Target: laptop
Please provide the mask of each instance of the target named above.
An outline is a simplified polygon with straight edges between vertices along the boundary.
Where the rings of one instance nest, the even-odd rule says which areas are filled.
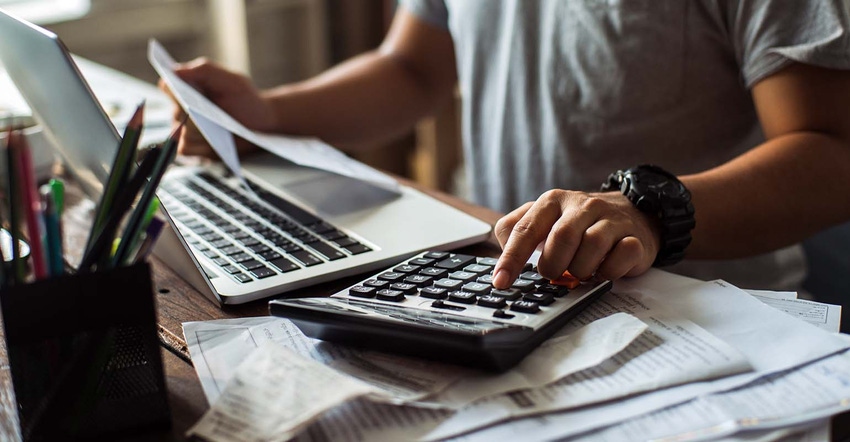
[[[157,192],[170,227],[159,239],[154,253],[197,289],[219,304],[238,304],[283,294],[310,285],[378,269],[425,250],[451,249],[482,241],[490,235],[490,225],[403,184],[397,194],[354,179],[315,169],[302,167],[267,153],[243,158],[241,172],[254,191],[250,192],[219,163],[172,167]],[[98,199],[117,148],[119,133],[81,73],[72,56],[55,34],[0,11],[0,61],[55,145],[68,170],[92,199]]]

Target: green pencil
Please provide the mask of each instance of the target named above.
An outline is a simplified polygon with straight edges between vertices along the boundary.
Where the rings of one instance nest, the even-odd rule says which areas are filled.
[[[101,230],[112,209],[119,190],[126,182],[135,161],[136,152],[142,128],[145,102],[143,101],[137,108],[126,128],[114,160],[109,176],[98,205],[92,230],[87,242],[86,250],[90,249],[94,240],[94,233]]]

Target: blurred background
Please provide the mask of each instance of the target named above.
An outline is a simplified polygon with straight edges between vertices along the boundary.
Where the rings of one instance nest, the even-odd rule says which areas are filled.
[[[342,61],[379,45],[389,25],[396,6],[396,0],[0,0],[0,8],[56,32],[72,53],[152,83],[156,83],[157,75],[146,60],[147,40],[155,37],[179,62],[206,56],[230,68],[250,75],[258,87],[268,87],[310,77]],[[356,157],[360,160],[400,176],[412,179],[431,188],[462,194],[462,180],[456,172],[460,162],[457,106],[448,106],[438,117],[421,122],[415,130],[399,139],[377,145]]]

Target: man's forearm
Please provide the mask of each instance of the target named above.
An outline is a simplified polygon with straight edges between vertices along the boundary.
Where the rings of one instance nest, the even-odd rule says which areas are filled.
[[[435,91],[428,87],[409,69],[388,55],[373,51],[350,60],[310,80],[277,88],[263,93],[272,101],[279,124],[278,131],[289,134],[317,136],[330,143],[348,145],[377,141],[394,137],[403,133],[451,96],[450,91]]]
[[[822,229],[850,219],[850,197],[847,193],[850,189],[850,146],[838,138],[814,132],[798,132],[778,137],[721,166],[702,173],[680,177],[692,192],[697,222],[687,254],[691,258],[733,258],[766,252],[798,242]]]

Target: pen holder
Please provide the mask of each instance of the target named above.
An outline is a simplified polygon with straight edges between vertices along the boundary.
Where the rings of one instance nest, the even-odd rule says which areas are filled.
[[[105,439],[138,432],[144,429],[167,428],[171,423],[157,334],[154,303],[149,265],[137,265],[94,273],[61,276],[3,290],[0,297],[11,376],[17,402],[22,440],[27,441]]]

